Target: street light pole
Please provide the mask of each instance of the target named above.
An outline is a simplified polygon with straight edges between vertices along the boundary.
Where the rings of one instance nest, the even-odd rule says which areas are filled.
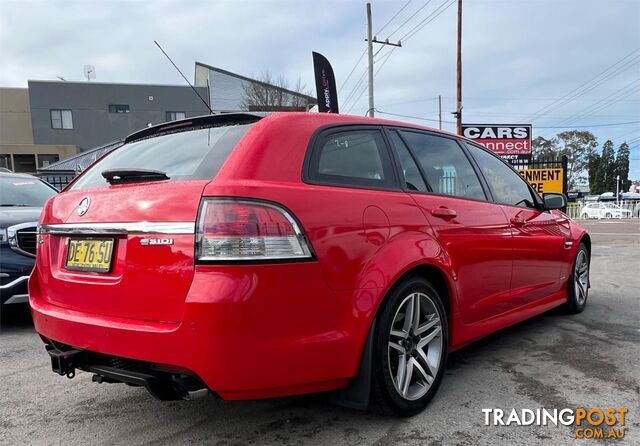
[[[616,180],[616,202],[619,207],[619,185],[620,177],[621,176],[617,175]]]

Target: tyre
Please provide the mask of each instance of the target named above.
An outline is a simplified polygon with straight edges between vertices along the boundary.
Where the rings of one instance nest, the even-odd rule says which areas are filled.
[[[605,216],[605,218],[612,218],[612,214],[610,213],[606,213]]]
[[[565,306],[565,310],[572,314],[576,314],[582,312],[586,305],[590,284],[589,276],[590,266],[590,260],[588,251],[584,243],[580,243],[573,265],[572,273],[569,280],[568,287],[568,300]]]
[[[589,217],[590,216],[586,213],[582,213],[581,215],[581,219],[588,219]]]
[[[448,330],[447,315],[440,295],[430,282],[420,277],[409,277],[400,281],[389,293],[376,319],[372,359],[372,409],[378,412],[409,416],[422,411],[438,390],[445,370],[448,347]]]

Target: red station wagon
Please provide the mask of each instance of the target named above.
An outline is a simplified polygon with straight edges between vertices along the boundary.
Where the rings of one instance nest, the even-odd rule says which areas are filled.
[[[64,191],[47,202],[40,223],[36,265],[28,286],[35,328],[46,345],[55,372],[73,378],[77,369],[93,373],[93,381],[144,386],[159,399],[191,398],[210,393],[231,401],[337,390],[343,403],[406,415],[422,410],[440,386],[448,353],[500,329],[561,305],[571,312],[582,312],[587,300],[591,243],[588,233],[559,210],[566,204],[563,194],[545,194],[542,198],[504,161],[473,142],[451,134],[400,122],[332,114],[300,113],[257,114],[243,113],[192,118],[145,129],[128,137],[124,145],[96,162]]]

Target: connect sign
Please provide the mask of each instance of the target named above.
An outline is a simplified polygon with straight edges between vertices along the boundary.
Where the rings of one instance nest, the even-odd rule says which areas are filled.
[[[563,193],[563,168],[533,168],[531,169],[525,169],[519,170],[520,175],[524,177],[539,194],[552,192],[557,193]]]

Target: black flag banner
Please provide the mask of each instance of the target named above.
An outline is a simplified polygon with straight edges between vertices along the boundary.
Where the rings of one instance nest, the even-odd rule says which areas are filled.
[[[330,113],[338,113],[338,104],[336,84],[333,70],[328,60],[322,55],[312,51],[313,58],[315,79],[319,112]]]

